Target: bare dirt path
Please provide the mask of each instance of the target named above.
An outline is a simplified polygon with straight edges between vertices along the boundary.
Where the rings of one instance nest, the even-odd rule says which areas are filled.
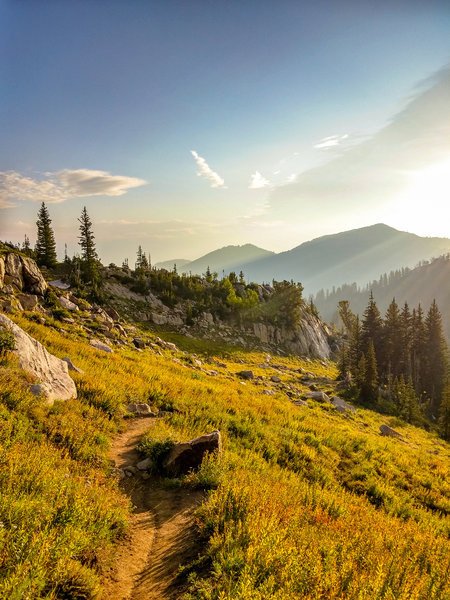
[[[177,577],[179,566],[195,559],[198,554],[198,540],[194,524],[193,513],[204,497],[202,492],[179,489],[166,489],[156,477],[145,479],[141,472],[122,480],[121,487],[130,498],[135,508],[131,521],[129,534],[125,542],[118,547],[115,561],[104,583],[103,600],[177,600],[182,593]],[[129,421],[127,431],[116,436],[110,455],[117,467],[123,469],[128,466],[134,466],[140,459],[136,447],[142,435],[153,426],[154,419],[134,419]]]

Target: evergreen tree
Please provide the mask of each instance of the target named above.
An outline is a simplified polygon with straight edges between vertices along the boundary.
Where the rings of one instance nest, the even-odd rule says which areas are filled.
[[[142,267],[143,255],[142,248],[140,244],[138,247],[137,254],[137,258],[135,263],[135,267],[136,271]]]
[[[439,415],[439,421],[440,433],[443,438],[450,441],[450,381],[448,378],[443,390],[440,408]]]
[[[370,294],[369,303],[363,315],[362,324],[362,339],[363,351],[367,352],[372,341],[373,344],[376,358],[379,362],[381,353],[382,331],[382,321],[380,312],[374,300],[372,292]]]
[[[425,322],[426,333],[425,346],[425,363],[426,367],[424,375],[424,388],[428,397],[431,401],[431,407],[432,414],[438,414],[448,366],[447,359],[447,349],[442,327],[442,319],[435,300],[434,299],[427,314]]]
[[[356,318],[354,314],[350,309],[349,300],[343,300],[338,302],[338,310],[339,316],[343,324],[344,332],[348,335],[350,335]]]
[[[362,380],[361,391],[361,396],[364,401],[371,404],[375,402],[377,398],[378,380],[378,373],[376,357],[373,343],[371,340],[368,350],[364,356],[364,373],[359,375],[360,382]]]
[[[362,340],[362,334],[360,321],[357,315],[353,324],[349,344],[349,361],[350,371],[356,379],[359,366],[360,360],[363,355]]]
[[[46,206],[43,201],[38,212],[38,219],[36,223],[37,227],[37,240],[35,250],[37,265],[49,268],[55,267],[57,263],[56,247],[54,233],[51,227],[51,220]]]
[[[411,354],[412,350],[412,318],[407,301],[404,306],[401,312],[400,317],[401,355],[399,369],[400,367],[400,372],[404,377],[406,381],[412,378],[412,358]]]
[[[406,384],[403,375],[399,378],[395,378],[392,393],[397,410],[399,416],[409,423],[419,424],[421,420],[417,397],[414,388],[411,378]]]
[[[338,364],[337,362],[338,372],[338,380],[342,380],[346,379],[351,371],[350,364],[349,345],[344,343],[341,347],[339,351]]]
[[[383,374],[383,379],[390,381],[391,378],[399,377],[401,373],[402,356],[403,354],[401,327],[401,320],[399,308],[394,298],[388,308],[385,316],[382,335],[381,354],[379,362],[380,370]]]
[[[420,401],[424,400],[426,392],[424,388],[424,384],[426,367],[425,355],[426,351],[426,329],[423,315],[423,311],[420,304],[419,304],[417,309],[413,310],[411,321],[412,336],[411,341],[411,364],[413,384],[417,395]]]
[[[92,283],[96,287],[100,282],[98,264],[99,260],[95,245],[95,238],[92,227],[92,223],[88,215],[86,207],[84,207],[81,215],[78,220],[80,224],[79,229],[80,233],[79,238],[79,242],[82,252],[81,258],[82,264],[82,272],[84,276],[84,281]]]

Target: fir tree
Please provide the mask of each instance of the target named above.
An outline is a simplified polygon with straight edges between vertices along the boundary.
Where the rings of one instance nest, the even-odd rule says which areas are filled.
[[[412,376],[412,359],[411,355],[412,349],[412,318],[407,301],[405,303],[400,316],[401,355],[399,369],[400,367],[400,372],[408,381]]]
[[[373,343],[371,340],[368,350],[364,356],[365,362],[364,374],[359,374],[360,381],[362,381],[361,390],[361,398],[370,404],[375,402],[377,398],[378,380],[378,373],[376,357]]]
[[[439,423],[440,433],[443,438],[450,441],[450,381],[448,378],[444,387],[442,396],[439,414]]]
[[[381,352],[382,330],[382,321],[380,312],[375,302],[372,292],[370,294],[369,303],[363,315],[362,324],[362,339],[363,351],[367,352],[371,342],[373,343],[377,361],[379,360]]]
[[[82,250],[82,254],[81,258],[82,262],[82,271],[86,282],[90,282],[96,287],[100,282],[98,266],[98,256],[95,245],[95,238],[92,227],[92,223],[88,215],[86,207],[84,207],[81,216],[78,220],[80,224],[79,229],[80,233],[79,238],[79,244]]]
[[[448,365],[447,360],[447,349],[442,327],[442,319],[435,300],[434,299],[427,314],[425,325],[426,329],[425,352],[425,363],[426,367],[424,375],[424,388],[428,397],[431,401],[431,410],[433,414],[438,414]]]
[[[413,384],[417,395],[420,401],[425,398],[425,393],[424,385],[426,366],[425,356],[426,350],[426,328],[420,303],[417,309],[413,310],[411,321],[412,338],[411,339],[411,364]]]
[[[360,321],[358,316],[356,316],[353,325],[349,343],[349,361],[350,371],[355,378],[357,375],[360,360],[363,355],[362,342],[362,334]]]
[[[400,311],[394,298],[387,310],[384,321],[379,365],[384,377],[389,381],[393,377],[399,377],[401,373],[401,369],[403,350],[402,343]]]
[[[51,227],[51,220],[46,206],[43,201],[38,212],[38,219],[36,223],[37,227],[37,240],[35,250],[37,265],[49,268],[55,267],[57,263],[56,247],[54,233]]]

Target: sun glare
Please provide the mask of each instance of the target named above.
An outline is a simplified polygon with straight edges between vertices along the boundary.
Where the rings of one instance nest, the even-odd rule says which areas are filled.
[[[409,230],[420,235],[450,237],[450,157],[443,161],[435,164],[411,175],[411,181],[405,190],[397,200],[395,210],[395,217],[396,225],[400,228]]]

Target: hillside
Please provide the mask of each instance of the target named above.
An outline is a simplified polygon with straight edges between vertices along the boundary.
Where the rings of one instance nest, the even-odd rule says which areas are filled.
[[[370,291],[372,290],[379,309],[384,313],[394,297],[401,307],[406,301],[413,307],[420,303],[426,312],[434,298],[435,299],[442,315],[444,329],[447,339],[450,340],[450,255],[445,255],[410,270],[405,269],[384,275],[363,287],[359,287],[355,283],[342,285],[333,291],[321,292],[315,296],[314,301],[322,317],[328,322],[337,322],[337,305],[340,300],[349,300],[351,308],[357,314],[361,315],[366,307]]]
[[[174,270],[173,269],[175,264],[177,268],[177,270],[182,270],[182,267],[189,263],[190,261],[186,259],[171,259],[173,260],[168,260],[160,262],[155,263],[154,267],[158,269]]]
[[[77,370],[70,371],[78,397],[62,402],[35,395],[40,380],[24,369],[21,356],[6,350],[0,354],[0,599],[140,600],[151,597],[169,600],[280,600],[326,598],[331,600],[396,599],[449,600],[450,535],[450,446],[435,433],[416,428],[391,415],[383,415],[362,405],[345,402],[346,382],[336,381],[337,370],[333,361],[300,356],[283,357],[161,330],[147,322],[130,322],[110,306],[101,307],[47,285],[31,260],[15,253],[6,263],[1,293],[10,300],[4,311],[12,321],[59,360],[67,356]],[[176,444],[219,430],[223,449],[204,456],[198,469],[175,475],[164,468]],[[385,437],[379,429],[383,424],[395,429],[395,437]],[[19,278],[8,275],[15,264]],[[194,525],[193,512],[202,502]],[[1,325],[2,343],[8,340]],[[19,307],[28,300],[28,311]]]

